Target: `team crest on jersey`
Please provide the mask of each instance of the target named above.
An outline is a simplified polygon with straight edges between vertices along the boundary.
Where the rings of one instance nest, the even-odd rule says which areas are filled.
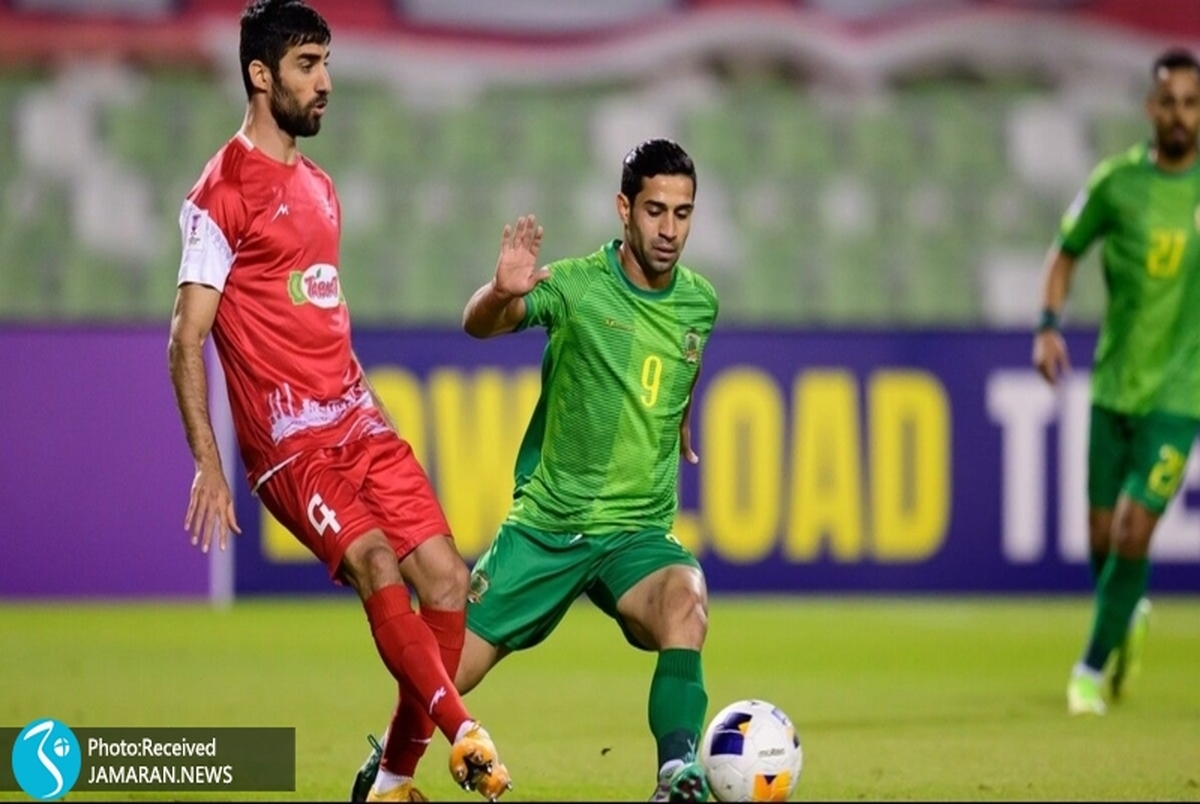
[[[476,604],[480,603],[483,596],[488,590],[490,583],[488,576],[484,571],[476,569],[471,574],[468,595],[468,602]]]
[[[301,272],[295,270],[289,274],[288,287],[289,296],[295,305],[310,303],[325,309],[333,309],[343,302],[344,298],[341,292],[337,267],[328,264],[318,263]]]
[[[683,356],[686,362],[691,363],[697,363],[700,358],[700,349],[701,345],[699,335],[693,330],[689,330],[684,334],[683,345]]]

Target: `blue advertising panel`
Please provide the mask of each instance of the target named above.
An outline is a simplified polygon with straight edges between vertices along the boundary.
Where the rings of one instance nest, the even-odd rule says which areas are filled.
[[[701,464],[681,467],[681,509],[674,532],[702,559],[712,591],[831,592],[1062,592],[1088,590],[1085,478],[1089,364],[1095,336],[1087,331],[1067,334],[1076,369],[1058,389],[1050,389],[1029,366],[1031,339],[1026,332],[717,330],[707,345],[693,412],[693,436]],[[509,506],[514,455],[537,394],[544,333],[530,332],[480,342],[452,330],[358,330],[355,348],[381,397],[432,477],[463,554],[472,560],[483,550]],[[238,544],[236,577],[238,593],[330,591],[325,571],[247,494],[240,495],[238,515],[245,531]],[[1182,491],[1166,515],[1154,543],[1153,589],[1196,592],[1200,545],[1200,466],[1193,454]]]

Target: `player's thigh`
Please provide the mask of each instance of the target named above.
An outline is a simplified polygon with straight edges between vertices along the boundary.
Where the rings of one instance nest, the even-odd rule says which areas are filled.
[[[345,551],[354,540],[379,526],[372,511],[363,501],[359,491],[366,464],[360,451],[349,445],[340,448],[317,450],[303,453],[278,470],[261,485],[257,492],[267,510],[324,564],[331,578],[337,580]]]
[[[1122,489],[1124,494],[1156,516],[1161,515],[1178,489],[1183,478],[1188,456],[1200,427],[1200,420],[1164,413],[1152,413],[1137,419],[1132,440],[1132,454],[1130,470]]]
[[[1134,418],[1108,409],[1093,405],[1090,412],[1087,469],[1087,491],[1089,504],[1092,509],[1112,511],[1129,475],[1133,450]]]
[[[647,631],[659,630],[661,623],[647,622],[655,617],[651,604],[635,606],[634,616],[624,616],[621,610],[622,599],[644,581],[669,568],[679,568],[694,572],[700,596],[706,595],[701,568],[695,557],[670,532],[660,529],[652,529],[643,531],[602,537],[607,549],[596,578],[587,590],[588,595],[597,606],[616,621],[630,644],[642,650],[656,650],[655,641]]]
[[[476,563],[471,575],[467,612],[467,628],[491,644],[511,651],[525,649],[540,643],[551,633],[587,585],[594,571],[596,549],[591,540],[578,534],[555,534],[507,521],[502,524],[493,542]]]
[[[450,527],[426,473],[413,454],[409,443],[389,431],[364,440],[363,449],[369,462],[368,471],[364,474],[361,493],[364,503],[372,513],[399,559],[403,560],[419,545],[436,537],[451,536]],[[451,558],[447,551],[439,551],[444,561]]]

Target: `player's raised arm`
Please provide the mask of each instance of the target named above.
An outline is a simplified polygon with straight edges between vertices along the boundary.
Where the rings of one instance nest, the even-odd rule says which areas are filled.
[[[1076,259],[1055,245],[1050,251],[1047,257],[1043,290],[1042,311],[1035,332],[1032,356],[1032,362],[1041,375],[1052,385],[1069,369],[1069,362],[1067,348],[1060,331],[1060,317],[1068,295],[1072,277],[1076,264]]]
[[[184,527],[191,532],[193,545],[200,543],[203,552],[208,551],[213,534],[217,534],[219,547],[225,549],[229,531],[241,532],[236,520],[231,494],[224,474],[207,404],[208,390],[202,347],[213,325],[221,293],[213,288],[195,283],[185,283],[179,287],[172,317],[168,350],[169,371],[189,446],[195,462],[195,472]]]
[[[476,291],[468,301],[463,313],[463,329],[475,338],[487,338],[513,331],[525,317],[526,309],[524,298],[537,284],[550,276],[546,268],[539,268],[537,263],[543,232],[534,215],[519,217],[514,226],[506,225],[503,231],[500,251],[493,279]]]

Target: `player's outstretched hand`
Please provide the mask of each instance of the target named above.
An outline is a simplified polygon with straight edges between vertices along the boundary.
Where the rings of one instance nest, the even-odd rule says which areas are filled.
[[[189,504],[183,528],[191,531],[192,546],[199,544],[204,553],[208,552],[214,532],[217,536],[219,549],[226,550],[229,532],[242,533],[236,521],[231,493],[222,471],[202,468],[197,468],[191,489]]]
[[[1061,333],[1054,329],[1048,329],[1038,332],[1035,336],[1032,357],[1033,364],[1038,371],[1051,385],[1055,385],[1060,377],[1066,374],[1070,368],[1067,348]]]
[[[537,262],[544,228],[537,224],[536,216],[531,214],[517,219],[515,225],[506,225],[503,231],[500,252],[497,263],[494,284],[496,291],[506,298],[524,297],[539,283],[549,277],[549,271],[538,267]]]

